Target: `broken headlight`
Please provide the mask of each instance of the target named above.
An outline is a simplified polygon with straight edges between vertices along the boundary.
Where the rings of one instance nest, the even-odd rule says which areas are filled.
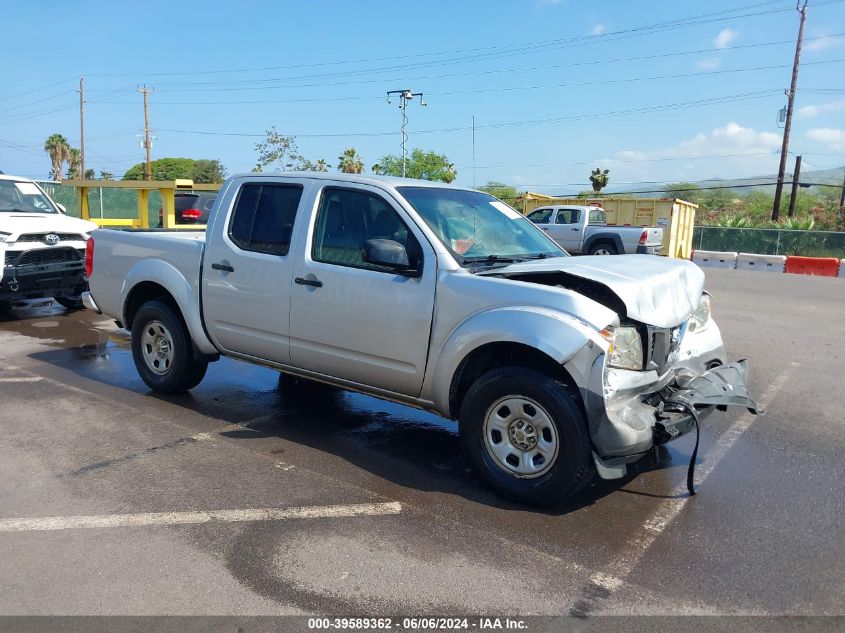
[[[642,341],[639,331],[633,327],[618,327],[614,328],[607,328],[601,331],[602,336],[611,344],[608,353],[608,363],[611,367],[623,369],[641,371],[643,367],[643,350]]]
[[[696,309],[691,316],[689,324],[689,331],[694,332],[703,329],[709,321],[711,316],[711,298],[709,294],[703,293]]]

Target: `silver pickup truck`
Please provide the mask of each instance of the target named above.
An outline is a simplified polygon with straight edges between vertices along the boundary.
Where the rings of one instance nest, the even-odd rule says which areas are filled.
[[[135,367],[151,390],[170,394],[191,389],[203,379],[208,363],[223,355],[428,410],[459,422],[460,436],[475,470],[498,491],[531,504],[554,505],[581,489],[596,472],[603,478],[621,478],[627,465],[654,447],[697,428],[697,420],[723,404],[756,408],[747,395],[744,363],[728,364],[719,329],[710,317],[710,298],[703,290],[704,274],[694,263],[642,255],[571,258],[520,213],[487,194],[458,187],[412,180],[338,174],[289,173],[234,176],[226,181],[216,199],[205,233],[97,229],[89,240],[87,259],[90,292],[83,296],[88,308],[113,317],[130,332]]]
[[[537,208],[526,216],[570,254],[606,255],[627,254],[659,254],[663,240],[663,228],[606,225],[606,214],[602,207],[560,205]]]

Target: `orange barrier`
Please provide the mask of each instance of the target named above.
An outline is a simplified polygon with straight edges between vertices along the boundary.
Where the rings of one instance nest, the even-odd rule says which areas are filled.
[[[815,275],[837,277],[839,265],[839,260],[835,258],[822,258],[795,256],[786,256],[785,271],[786,273]]]

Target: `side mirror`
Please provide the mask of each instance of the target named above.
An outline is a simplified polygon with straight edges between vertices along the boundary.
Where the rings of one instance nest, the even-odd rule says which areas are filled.
[[[62,204],[57,203],[56,205],[61,213],[66,215],[67,211],[66,207]]]
[[[408,254],[406,248],[401,244],[393,240],[383,239],[370,239],[365,242],[364,247],[363,258],[365,262],[382,266],[389,268],[394,269],[396,273],[411,277],[420,275],[419,269],[410,263]]]

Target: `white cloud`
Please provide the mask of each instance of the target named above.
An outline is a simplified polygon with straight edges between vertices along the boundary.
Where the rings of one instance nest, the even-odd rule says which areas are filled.
[[[809,39],[804,46],[806,50],[812,52],[825,50],[840,45],[845,42],[845,38],[834,36],[823,35],[818,37],[817,39]]]
[[[797,115],[800,118],[813,118],[825,112],[831,112],[845,109],[845,100],[818,105],[809,105],[798,108]]]
[[[696,61],[696,68],[704,70],[712,70],[718,68],[721,64],[721,59],[717,58],[707,58]]]
[[[845,130],[834,128],[811,128],[806,133],[806,137],[811,140],[819,142],[829,146],[831,149],[838,150],[845,149]]]
[[[604,34],[607,30],[606,25],[598,23],[592,27],[591,32],[592,35],[600,35]]]
[[[739,31],[734,30],[729,28],[725,28],[719,32],[714,41],[714,45],[718,48],[725,48],[731,44],[739,35]]]
[[[723,126],[701,133],[675,144],[652,150],[629,149],[616,152],[612,157],[595,163],[611,169],[617,181],[658,180],[701,180],[713,177],[746,177],[771,173],[777,164],[777,152],[781,144],[781,136],[775,133],[745,127],[735,122],[731,122]],[[684,162],[688,158],[698,158],[693,162]]]

